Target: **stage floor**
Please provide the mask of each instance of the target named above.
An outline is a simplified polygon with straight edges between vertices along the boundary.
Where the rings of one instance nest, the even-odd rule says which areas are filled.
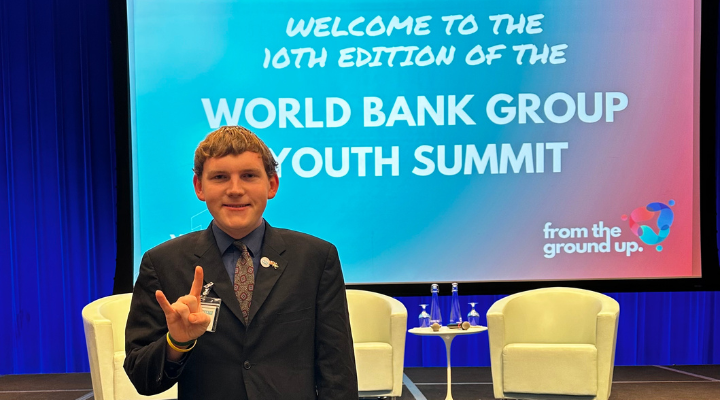
[[[720,365],[701,365],[697,366],[623,366],[615,367],[611,400],[715,400],[720,399]],[[11,375],[0,376],[0,400],[38,400],[42,399],[73,400],[89,400],[93,398],[90,375],[85,373],[65,374]],[[446,392],[446,368],[405,368],[405,384],[401,400],[444,400]],[[457,367],[452,370],[453,387],[452,392],[455,400],[489,400],[493,399],[490,367]]]

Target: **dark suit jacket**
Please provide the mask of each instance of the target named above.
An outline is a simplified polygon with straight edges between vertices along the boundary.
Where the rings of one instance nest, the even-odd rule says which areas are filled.
[[[278,264],[278,269],[258,267],[248,323],[246,327],[228,275],[224,267],[211,228],[179,237],[151,249],[144,255],[135,287],[126,329],[126,356],[124,368],[139,393],[146,395],[159,393],[179,382],[179,399],[319,399],[338,400],[358,398],[358,388],[344,282],[336,248],[331,244],[314,237],[293,231],[272,228],[267,224],[262,252],[263,256]],[[203,267],[205,282],[214,282],[209,296],[223,299],[216,332],[207,332],[198,339],[196,346],[188,355],[177,374],[166,374],[166,323],[164,315],[155,298],[155,291],[161,289],[171,303],[189,292],[197,264]]]

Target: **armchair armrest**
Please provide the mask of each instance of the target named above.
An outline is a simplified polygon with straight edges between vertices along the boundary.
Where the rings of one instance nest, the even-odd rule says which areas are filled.
[[[596,335],[596,343],[598,358],[598,398],[608,398],[611,390],[616,343],[619,315],[619,306],[618,302],[610,298],[606,298],[603,302],[601,311],[597,314]]]
[[[502,379],[502,352],[505,345],[505,326],[504,309],[512,296],[508,296],[496,302],[491,306],[486,315],[487,319],[490,351],[491,368],[494,394],[495,398],[504,398]]]
[[[393,392],[393,396],[399,396],[402,389],[402,379],[404,363],[405,345],[407,322],[407,311],[404,305],[399,301],[393,298],[389,298],[391,309],[390,320],[391,318],[391,344],[393,351],[393,367],[394,383]]]
[[[114,393],[114,346],[112,322],[101,315],[97,306],[91,303],[82,310],[83,322],[91,372],[91,378],[96,400],[104,400],[103,393]]]

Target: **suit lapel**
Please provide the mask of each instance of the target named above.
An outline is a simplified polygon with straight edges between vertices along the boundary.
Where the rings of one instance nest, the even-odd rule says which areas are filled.
[[[240,307],[234,292],[232,283],[225,268],[212,230],[212,226],[209,226],[199,237],[194,254],[199,258],[197,264],[203,267],[205,283],[213,282],[212,290],[228,307],[235,316],[244,324]]]
[[[255,287],[253,291],[252,300],[249,315],[249,324],[262,306],[279,278],[283,273],[289,262],[281,255],[285,252],[285,242],[276,230],[266,223],[266,228],[261,257],[267,257],[269,261],[277,263],[277,269],[272,265],[266,268],[262,266],[257,266],[263,271],[256,271]]]

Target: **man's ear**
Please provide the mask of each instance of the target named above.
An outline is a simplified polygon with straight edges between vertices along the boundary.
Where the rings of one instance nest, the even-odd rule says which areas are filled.
[[[279,179],[277,173],[270,177],[269,176],[270,188],[270,189],[268,193],[268,199],[270,199],[274,198],[277,193],[279,186]]]
[[[196,195],[199,200],[204,201],[205,201],[205,198],[202,187],[202,183],[201,178],[199,178],[196,173],[193,177],[193,184]]]

